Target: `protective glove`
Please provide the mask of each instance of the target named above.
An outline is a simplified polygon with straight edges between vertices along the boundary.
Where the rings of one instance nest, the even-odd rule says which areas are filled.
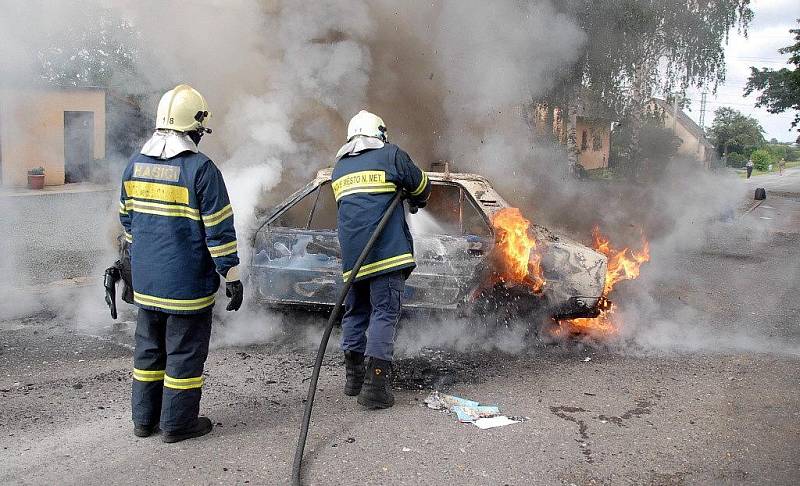
[[[240,280],[230,282],[226,282],[226,296],[231,299],[229,303],[226,308],[227,311],[238,311],[242,305],[243,297],[243,286]]]
[[[427,201],[417,201],[409,199],[408,204],[409,202],[409,213],[413,214],[417,213],[419,209],[423,208],[427,205]]]
[[[116,296],[116,283],[121,277],[119,270],[116,265],[106,269],[104,275],[105,299],[106,303],[109,307],[112,319],[117,319]]]

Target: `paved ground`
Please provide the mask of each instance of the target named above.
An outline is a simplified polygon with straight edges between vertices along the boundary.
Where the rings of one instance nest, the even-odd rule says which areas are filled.
[[[757,179],[771,193],[766,202],[732,224],[708,233],[708,244],[682,254],[669,274],[642,276],[653,312],[621,341],[605,347],[576,342],[554,346],[531,340],[520,354],[427,352],[400,361],[399,382],[405,386],[392,410],[370,413],[339,393],[343,372],[341,354],[332,347],[324,368],[306,456],[305,478],[308,484],[633,484],[795,484],[800,482],[800,266],[800,169],[781,178],[768,176]],[[208,365],[203,409],[218,425],[206,438],[172,445],[133,437],[129,420],[130,314],[115,326],[94,307],[74,316],[57,315],[49,310],[80,299],[72,290],[50,289],[43,296],[43,310],[32,316],[0,322],[0,484],[287,484],[312,354],[315,318],[305,324],[254,321],[217,329]],[[434,383],[454,394],[500,405],[509,414],[529,417],[526,422],[484,432],[420,405]],[[403,349],[415,349],[415,334],[403,331]],[[444,322],[439,333],[459,332]],[[256,339],[266,344],[234,345]]]
[[[0,241],[0,270],[9,274],[8,268],[15,268],[14,280],[24,284],[39,284],[57,280],[91,275],[99,255],[108,250],[115,235],[96,231],[100,227],[112,227],[107,221],[118,217],[114,205],[118,197],[117,188],[87,184],[68,184],[64,186],[48,187],[41,191],[22,189],[0,191],[0,227],[5,228],[5,236]]]

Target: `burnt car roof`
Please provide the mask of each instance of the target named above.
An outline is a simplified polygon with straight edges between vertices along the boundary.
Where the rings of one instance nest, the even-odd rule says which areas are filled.
[[[492,186],[491,182],[486,178],[480,175],[471,173],[445,172],[433,172],[425,171],[431,181],[436,182],[452,183],[460,185],[469,192],[485,214],[490,217],[499,210],[509,206],[507,202]],[[318,171],[316,176],[310,185],[319,185],[331,181],[332,168],[326,168]]]
[[[466,182],[470,181],[486,183],[487,185],[491,183],[484,177],[480,175],[471,173],[441,172],[435,172],[425,171],[425,172],[431,180],[439,181],[460,182]],[[333,168],[329,167],[329,168],[320,169],[317,173],[315,180],[319,180],[321,183],[331,179]]]

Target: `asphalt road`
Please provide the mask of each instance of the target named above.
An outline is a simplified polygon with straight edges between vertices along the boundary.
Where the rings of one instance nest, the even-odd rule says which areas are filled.
[[[669,274],[642,277],[662,318],[638,322],[638,330],[621,343],[591,346],[581,342],[548,344],[531,339],[520,353],[431,351],[399,361],[397,405],[388,411],[367,411],[339,393],[344,373],[341,354],[332,346],[323,370],[307,452],[304,476],[308,484],[798,484],[800,480],[800,239],[800,169],[783,176],[765,176],[749,184],[768,187],[768,200],[731,224],[709,234],[707,244],[684,252]],[[94,325],[51,312],[71,296],[42,296],[51,303],[36,315],[0,323],[0,484],[287,484],[313,353],[314,329],[286,322],[282,328],[253,328],[247,333],[219,328],[208,363],[202,408],[217,424],[213,433],[201,439],[165,445],[156,437],[137,439],[131,433],[129,393],[131,359],[130,314],[119,325],[95,317]],[[505,413],[529,418],[525,422],[484,431],[421,405],[434,383],[449,393],[501,406]],[[256,345],[231,345],[255,336],[269,342]]]

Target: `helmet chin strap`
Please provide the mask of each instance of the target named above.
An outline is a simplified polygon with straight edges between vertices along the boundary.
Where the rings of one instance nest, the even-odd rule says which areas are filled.
[[[191,140],[196,144],[194,145],[199,145],[200,142],[202,138],[205,133],[205,131],[201,129],[198,129],[187,132],[187,134]]]

